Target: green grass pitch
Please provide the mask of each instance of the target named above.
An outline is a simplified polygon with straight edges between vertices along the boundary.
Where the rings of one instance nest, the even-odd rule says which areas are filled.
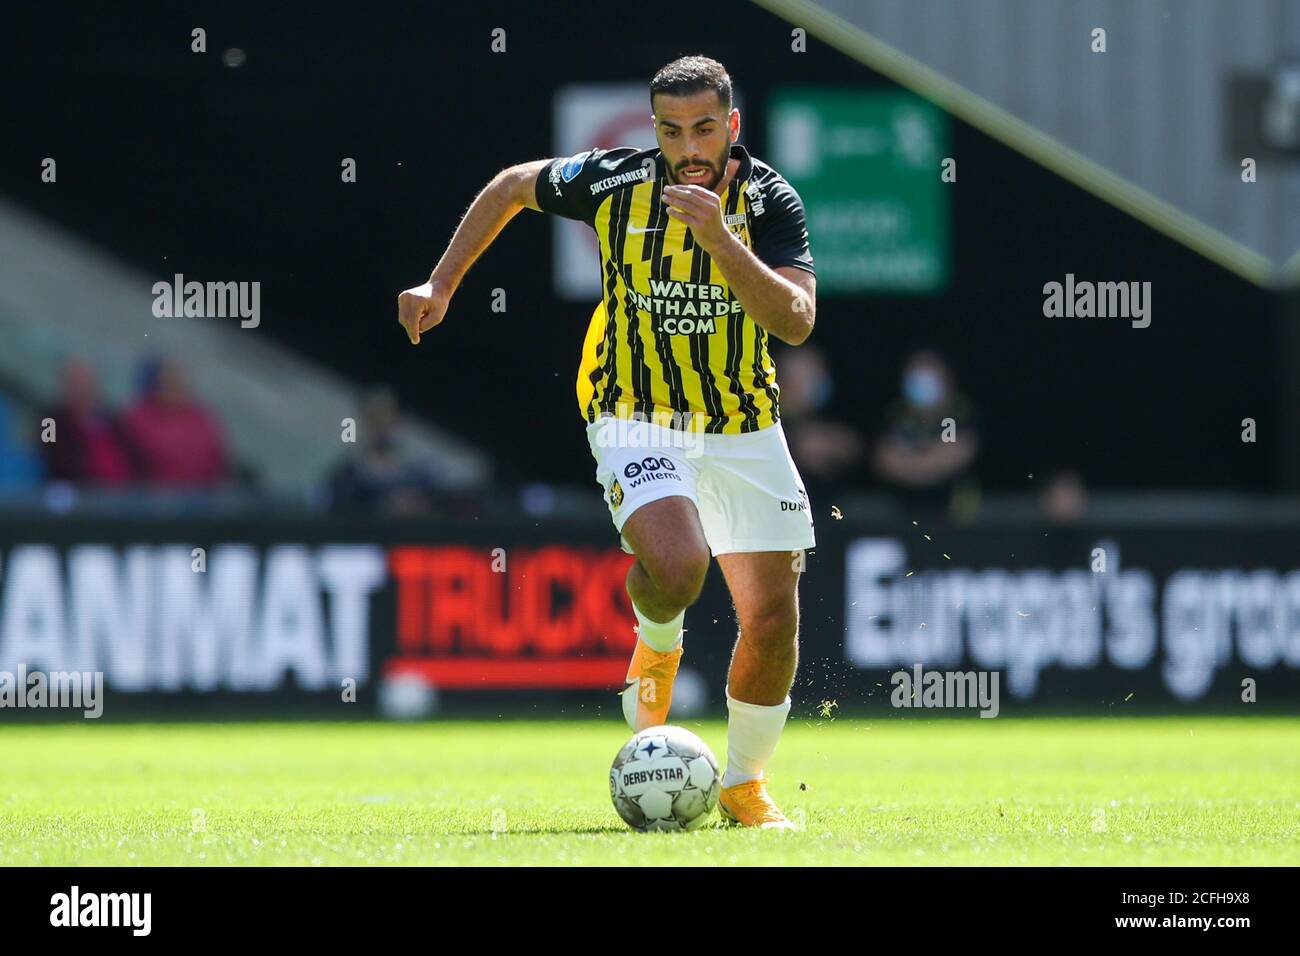
[[[0,727],[0,865],[29,865],[704,864],[1223,865],[1300,864],[1300,722],[1292,718],[792,719],[771,769],[773,796],[805,829],[793,834],[717,828],[685,834],[637,834],[625,828],[608,801],[606,771],[628,732],[613,721],[550,721],[139,725],[83,723]],[[724,723],[683,721],[723,756]]]

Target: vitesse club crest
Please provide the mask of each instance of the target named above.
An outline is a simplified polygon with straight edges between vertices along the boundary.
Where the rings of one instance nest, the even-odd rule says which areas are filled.
[[[737,213],[724,215],[724,222],[728,229],[739,239],[747,245],[747,216],[743,213]]]
[[[611,506],[616,509],[620,507],[623,501],[624,493],[620,483],[616,477],[609,489],[608,499]]]

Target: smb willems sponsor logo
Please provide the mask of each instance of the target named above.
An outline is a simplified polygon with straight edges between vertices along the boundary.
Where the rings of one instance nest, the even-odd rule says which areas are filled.
[[[0,670],[0,708],[39,709],[81,709],[85,718],[96,719],[102,716],[104,672],[44,672],[37,670],[28,672],[25,666],[20,666],[17,673]]]
[[[57,893],[50,897],[51,908],[50,925],[56,927],[130,927],[134,936],[149,936],[151,929],[151,893],[82,893],[77,885],[73,885],[69,893]]]
[[[896,708],[980,708],[980,718],[995,718],[999,712],[999,673],[986,671],[947,672],[939,671],[924,671],[918,662],[910,675],[906,670],[897,671],[891,677],[891,705]]]

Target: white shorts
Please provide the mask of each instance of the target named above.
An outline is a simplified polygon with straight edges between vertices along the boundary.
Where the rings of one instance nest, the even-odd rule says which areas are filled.
[[[741,435],[690,433],[645,421],[605,417],[587,425],[587,436],[596,464],[596,480],[603,488],[615,527],[620,531],[628,518],[643,505],[670,496],[682,495],[695,502],[712,555],[739,552],[792,551],[815,547],[810,503],[779,424]],[[633,553],[625,538],[620,540],[624,551]]]

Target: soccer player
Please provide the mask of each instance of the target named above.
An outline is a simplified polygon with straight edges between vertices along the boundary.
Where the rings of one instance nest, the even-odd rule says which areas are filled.
[[[728,758],[719,802],[724,818],[748,826],[788,829],[793,826],[768,795],[764,772],[787,719],[797,658],[797,585],[805,550],[815,545],[809,501],[779,424],[778,389],[768,346],[769,335],[795,346],[809,338],[815,320],[815,279],[801,199],[781,175],[739,146],[740,113],[732,107],[732,82],[720,62],[694,55],[665,65],[649,84],[657,149],[614,148],[513,166],[499,173],[473,202],[427,282],[399,295],[399,320],[413,344],[442,320],[465,272],[523,207],[586,222],[599,236],[604,296],[589,322],[576,386],[600,483],[625,550],[635,555],[626,583],[638,624],[638,640],[623,693],[623,712],[634,731],[666,723],[682,648],[684,613],[700,594],[712,556],[716,557],[735,605],[739,629],[727,680]]]

